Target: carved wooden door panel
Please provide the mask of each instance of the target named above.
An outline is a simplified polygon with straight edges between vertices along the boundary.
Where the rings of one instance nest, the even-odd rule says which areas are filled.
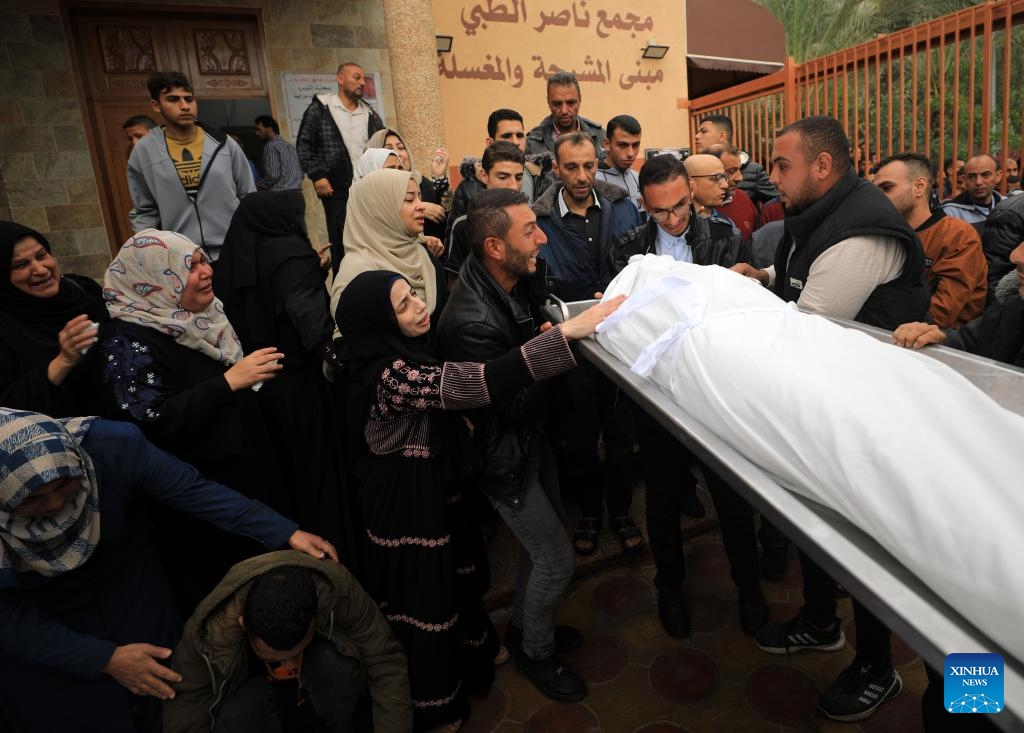
[[[266,71],[260,48],[258,28],[254,21],[246,24],[233,20],[229,21],[205,20],[199,19],[191,22],[182,37],[188,62],[187,72],[192,80],[198,98],[220,98],[238,96],[264,96],[268,94],[265,81]]]
[[[68,3],[67,12],[85,103],[89,144],[98,178],[97,182],[112,255],[132,233],[128,217],[132,205],[127,188],[126,171],[128,148],[120,124],[133,114],[147,114],[161,124],[160,116],[150,108],[146,79],[157,70],[180,70],[190,77],[198,100],[268,97],[268,72],[258,11],[196,8],[182,9],[171,6],[106,6],[93,3]]]

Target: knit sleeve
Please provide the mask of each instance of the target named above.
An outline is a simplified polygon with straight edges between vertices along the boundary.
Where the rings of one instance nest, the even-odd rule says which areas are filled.
[[[436,409],[452,410],[469,409],[488,405],[508,392],[554,377],[574,367],[576,362],[559,327],[555,327],[501,356],[484,363],[474,362],[446,362],[440,365],[411,364],[398,357],[383,369],[377,390],[377,415],[383,420],[403,412]]]

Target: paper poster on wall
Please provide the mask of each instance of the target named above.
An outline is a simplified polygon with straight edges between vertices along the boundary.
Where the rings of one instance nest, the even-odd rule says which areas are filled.
[[[295,140],[302,118],[314,95],[324,93],[337,93],[338,86],[335,73],[283,73],[281,77],[289,125],[290,139]],[[379,72],[367,72],[365,74],[365,84],[363,98],[378,114],[386,123],[382,101],[382,86]]]

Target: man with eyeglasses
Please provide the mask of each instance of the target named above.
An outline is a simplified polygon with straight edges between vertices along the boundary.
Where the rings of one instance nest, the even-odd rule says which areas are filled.
[[[686,637],[690,631],[690,618],[683,596],[683,582],[686,574],[679,513],[700,518],[706,513],[696,493],[696,479],[687,468],[700,462],[642,410],[635,410],[635,426],[646,490],[646,513],[649,541],[655,560],[659,618],[665,632],[674,637]],[[682,161],[671,155],[659,155],[647,161],[638,173],[641,201],[649,216],[648,222],[619,239],[614,252],[613,272],[621,270],[633,255],[655,254],[701,265],[731,266],[748,260],[748,248],[731,224],[695,215],[691,201],[691,180]],[[757,549],[751,507],[708,469],[701,467],[719,517],[724,543],[739,594],[739,618],[745,633],[754,634],[767,620],[767,609],[760,585]]]
[[[716,209],[724,203],[729,189],[729,182],[721,160],[710,154],[695,154],[685,159],[684,165],[690,180],[691,196],[697,216],[712,218],[716,216]],[[724,217],[718,215],[719,219],[725,221]]]
[[[743,181],[741,151],[726,142],[710,146],[701,152],[712,155],[721,161],[728,184],[725,201],[717,209],[720,214],[730,220],[740,231],[743,241],[750,241],[758,225],[758,211],[748,195],[738,186]]]

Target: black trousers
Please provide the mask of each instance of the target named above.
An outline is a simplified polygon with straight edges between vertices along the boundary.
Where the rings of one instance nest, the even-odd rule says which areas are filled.
[[[680,498],[687,492],[695,490],[696,480],[688,469],[698,459],[652,418],[641,410],[636,410],[635,419],[637,439],[640,445],[641,464],[646,486],[646,513],[649,542],[657,568],[655,584],[659,591],[669,593],[680,592],[686,573],[682,542]],[[745,591],[759,586],[758,555],[753,513],[749,504],[712,471],[701,465],[718,516],[725,550],[730,562],[732,579],[737,588]]]
[[[359,662],[353,658],[341,655],[331,641],[316,637],[304,651],[301,678],[307,699],[304,706],[312,706],[311,713],[319,719],[325,733],[345,733],[354,730],[355,711],[363,684]],[[275,686],[263,676],[254,676],[241,685],[235,693],[225,701],[217,718],[214,729],[218,733],[282,733],[294,728],[295,711],[282,709]]]
[[[633,419],[634,405],[618,387],[587,360],[580,360],[578,367],[565,375],[569,401],[559,423],[564,446],[562,479],[570,495],[575,497],[585,517],[601,517],[606,503],[609,519],[629,515],[632,498],[632,458],[634,443]],[[598,444],[603,435],[604,463],[599,462]]]
[[[348,189],[341,193],[335,188],[335,196],[328,198],[322,198],[321,202],[324,208],[328,236],[331,246],[330,251],[332,272],[336,275],[344,254],[343,238],[346,216],[348,196]]]
[[[808,619],[813,625],[823,628],[831,625],[835,618],[836,608],[836,582],[812,560],[801,551],[799,555],[803,577],[804,595],[804,611]],[[856,660],[861,664],[868,664],[878,670],[891,665],[891,632],[874,614],[854,598],[853,603],[853,614],[857,637]]]

